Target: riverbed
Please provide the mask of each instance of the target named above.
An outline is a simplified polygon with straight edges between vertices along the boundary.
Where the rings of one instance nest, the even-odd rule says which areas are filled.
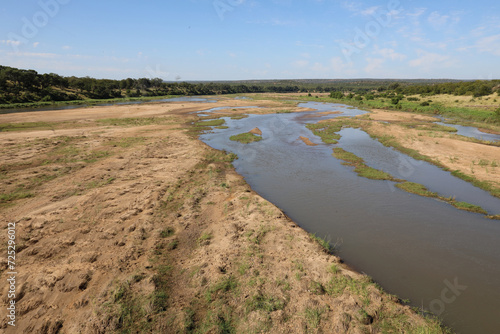
[[[333,145],[325,145],[304,126],[309,123],[340,116],[357,116],[367,112],[344,105],[323,103],[308,103],[299,106],[317,109],[313,112],[283,114],[251,115],[247,118],[236,120],[225,118],[228,129],[216,129],[200,137],[204,142],[215,148],[236,153],[239,159],[234,162],[235,168],[258,193],[275,204],[304,229],[327,239],[336,246],[336,253],[354,268],[369,275],[385,289],[403,299],[410,299],[412,305],[432,312],[442,317],[445,323],[460,333],[495,333],[500,325],[498,314],[500,304],[500,222],[487,219],[482,215],[459,210],[444,202],[407,193],[395,187],[393,182],[369,180],[359,176],[332,156]],[[424,184],[441,195],[480,204],[491,214],[499,214],[500,200],[432,165],[417,161],[383,146],[360,130],[344,129],[338,146],[353,152],[363,158],[369,166],[387,171],[407,180]],[[247,145],[230,141],[230,136],[249,131],[257,126],[262,132],[262,141]],[[316,146],[306,145],[299,137],[308,137]],[[340,114],[317,114],[336,111]]]

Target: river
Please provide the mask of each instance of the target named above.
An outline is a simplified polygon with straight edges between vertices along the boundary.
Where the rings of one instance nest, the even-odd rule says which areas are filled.
[[[336,244],[336,254],[352,267],[369,275],[387,291],[396,294],[401,298],[411,300],[411,305],[431,311],[440,316],[446,324],[459,333],[498,333],[500,321],[500,222],[486,219],[483,215],[461,211],[444,202],[407,193],[395,187],[393,182],[369,180],[359,176],[332,156],[333,145],[324,144],[306,128],[304,124],[338,116],[356,116],[366,112],[345,105],[322,103],[307,103],[299,106],[325,111],[342,111],[341,115],[325,115],[321,117],[307,117],[317,112],[262,115],[251,115],[247,118],[238,120],[225,118],[228,129],[215,129],[199,138],[214,148],[236,153],[239,157],[234,163],[237,172],[241,174],[256,192],[279,207],[301,227]],[[368,165],[388,171],[397,177],[425,184],[431,190],[447,196],[480,204],[491,213],[500,213],[500,200],[430,164],[414,160],[379,143],[360,130],[344,129],[338,145],[364,158]],[[246,145],[228,140],[230,136],[249,131],[256,127],[262,130],[262,141]],[[318,146],[306,146],[298,136],[307,137]]]

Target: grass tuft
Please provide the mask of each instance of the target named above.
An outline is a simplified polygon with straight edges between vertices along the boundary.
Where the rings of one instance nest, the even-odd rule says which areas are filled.
[[[253,142],[257,142],[262,140],[262,137],[248,132],[249,133],[244,133],[232,136],[230,138],[231,141],[236,141],[244,144],[248,144]]]
[[[259,310],[270,313],[278,310],[282,310],[285,306],[285,302],[277,297],[271,296],[267,296],[259,292],[259,293],[255,295],[245,302],[247,314],[248,313]]]
[[[332,247],[330,243],[326,239],[318,237],[316,234],[310,234],[311,239],[321,246],[323,250],[327,253],[331,253],[332,251]]]

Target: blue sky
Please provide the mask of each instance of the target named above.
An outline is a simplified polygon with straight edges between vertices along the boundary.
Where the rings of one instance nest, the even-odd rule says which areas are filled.
[[[95,1],[59,0],[3,1],[0,5],[0,65],[34,69],[41,73],[120,79],[130,77],[159,77],[165,80],[221,80],[319,78],[421,78],[500,79],[500,0],[465,1],[461,0],[422,1],[400,0],[368,1],[298,0],[186,0],[168,1],[146,0],[141,2],[124,0]]]

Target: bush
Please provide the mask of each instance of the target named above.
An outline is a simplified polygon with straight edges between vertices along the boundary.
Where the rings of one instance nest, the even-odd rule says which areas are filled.
[[[420,106],[428,106],[431,104],[429,102],[425,101],[421,103],[420,102]]]
[[[344,94],[342,92],[338,91],[335,91],[330,93],[330,97],[336,99],[340,99],[344,98]]]

